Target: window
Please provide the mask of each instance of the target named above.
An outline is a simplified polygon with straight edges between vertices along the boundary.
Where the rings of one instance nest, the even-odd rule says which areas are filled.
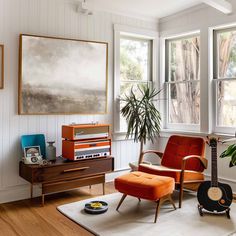
[[[200,39],[199,35],[192,35],[184,37],[171,39],[166,40],[166,89],[167,93],[166,128],[173,128],[182,129],[195,130],[199,129],[200,119]],[[177,125],[181,123],[181,126]]]
[[[157,32],[151,31],[142,30],[130,27],[118,25],[115,25],[115,56],[114,54],[115,62],[115,103],[117,104],[116,109],[114,120],[115,128],[116,133],[122,132],[126,132],[126,121],[120,113],[121,109],[124,105],[120,98],[125,97],[125,95],[129,95],[132,89],[135,93],[139,94],[139,87],[144,86],[153,86],[153,82],[155,78],[157,52],[153,53],[155,51],[156,47]]]
[[[214,31],[214,50],[213,54],[214,62],[213,60],[214,66],[215,98],[216,103],[215,106],[216,117],[215,126],[215,131],[222,132],[232,133],[233,129],[231,128],[236,126],[236,28],[229,28],[231,29],[217,30]]]
[[[124,97],[130,94],[131,90],[134,92],[139,94],[139,87],[143,86],[147,86],[151,83],[152,79],[151,72],[151,46],[152,42],[151,40],[143,39],[132,37],[121,36],[120,41],[120,98]],[[126,130],[126,122],[120,113],[120,131]],[[120,110],[124,105],[121,101],[120,106]]]

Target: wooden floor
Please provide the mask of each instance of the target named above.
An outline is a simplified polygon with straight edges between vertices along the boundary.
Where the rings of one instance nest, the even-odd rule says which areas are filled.
[[[3,204],[0,205],[0,236],[63,236],[89,236],[93,235],[78,225],[67,218],[57,211],[56,207],[60,205],[85,199],[100,195],[102,194],[102,185],[94,185],[91,189],[88,187],[84,187],[77,190],[61,193],[54,194],[46,196],[45,206],[41,207],[41,198],[36,198],[32,200],[25,200]],[[114,188],[113,183],[106,183],[106,194],[109,194],[115,192]]]
[[[85,199],[100,195],[102,195],[102,185],[94,185],[90,190],[89,187],[84,187],[77,190],[54,194],[46,196],[45,201],[45,206],[41,207],[41,198],[35,198],[32,200],[25,200],[3,204],[0,205],[0,235],[3,236],[49,236],[53,235],[54,236],[91,236],[92,234],[87,231],[61,214],[61,213],[57,211],[56,207],[60,205]],[[114,188],[113,183],[106,183],[106,194],[109,194],[115,192]]]

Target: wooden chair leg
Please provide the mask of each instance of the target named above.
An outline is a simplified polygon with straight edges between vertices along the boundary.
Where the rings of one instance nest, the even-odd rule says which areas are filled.
[[[182,207],[183,193],[184,177],[184,171],[181,171],[180,179],[180,183],[179,198],[179,208],[181,208]]]
[[[183,184],[180,185],[179,194],[179,208],[183,207],[182,206],[183,194]]]
[[[159,200],[155,203],[157,203],[156,207],[155,218],[154,223],[156,223],[159,211],[160,207],[160,200]]]
[[[128,195],[124,194],[123,195],[116,209],[118,211],[119,208],[126,197]]]
[[[142,199],[138,198],[139,202],[141,202],[141,200]]]

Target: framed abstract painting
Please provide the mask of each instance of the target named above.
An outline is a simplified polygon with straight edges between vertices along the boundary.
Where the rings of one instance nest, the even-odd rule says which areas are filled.
[[[33,114],[37,115],[50,114],[103,114],[107,113],[107,94],[108,72],[108,43],[104,42],[87,41],[81,40],[50,37],[21,34],[20,39],[19,70],[19,96],[18,113],[27,115]]]

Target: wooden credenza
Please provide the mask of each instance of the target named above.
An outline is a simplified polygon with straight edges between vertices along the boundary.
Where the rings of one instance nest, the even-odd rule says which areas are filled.
[[[77,161],[69,161],[59,158],[53,163],[49,165],[42,166],[38,165],[27,165],[20,161],[19,172],[20,176],[26,180],[31,183],[31,198],[33,198],[33,184],[42,184],[42,205],[44,205],[44,198],[45,194],[51,194],[49,193],[64,191],[84,186],[102,183],[103,185],[103,194],[105,194],[105,190],[104,186],[105,182],[105,173],[113,172],[114,168],[114,157],[102,157],[94,159],[89,159]]]

